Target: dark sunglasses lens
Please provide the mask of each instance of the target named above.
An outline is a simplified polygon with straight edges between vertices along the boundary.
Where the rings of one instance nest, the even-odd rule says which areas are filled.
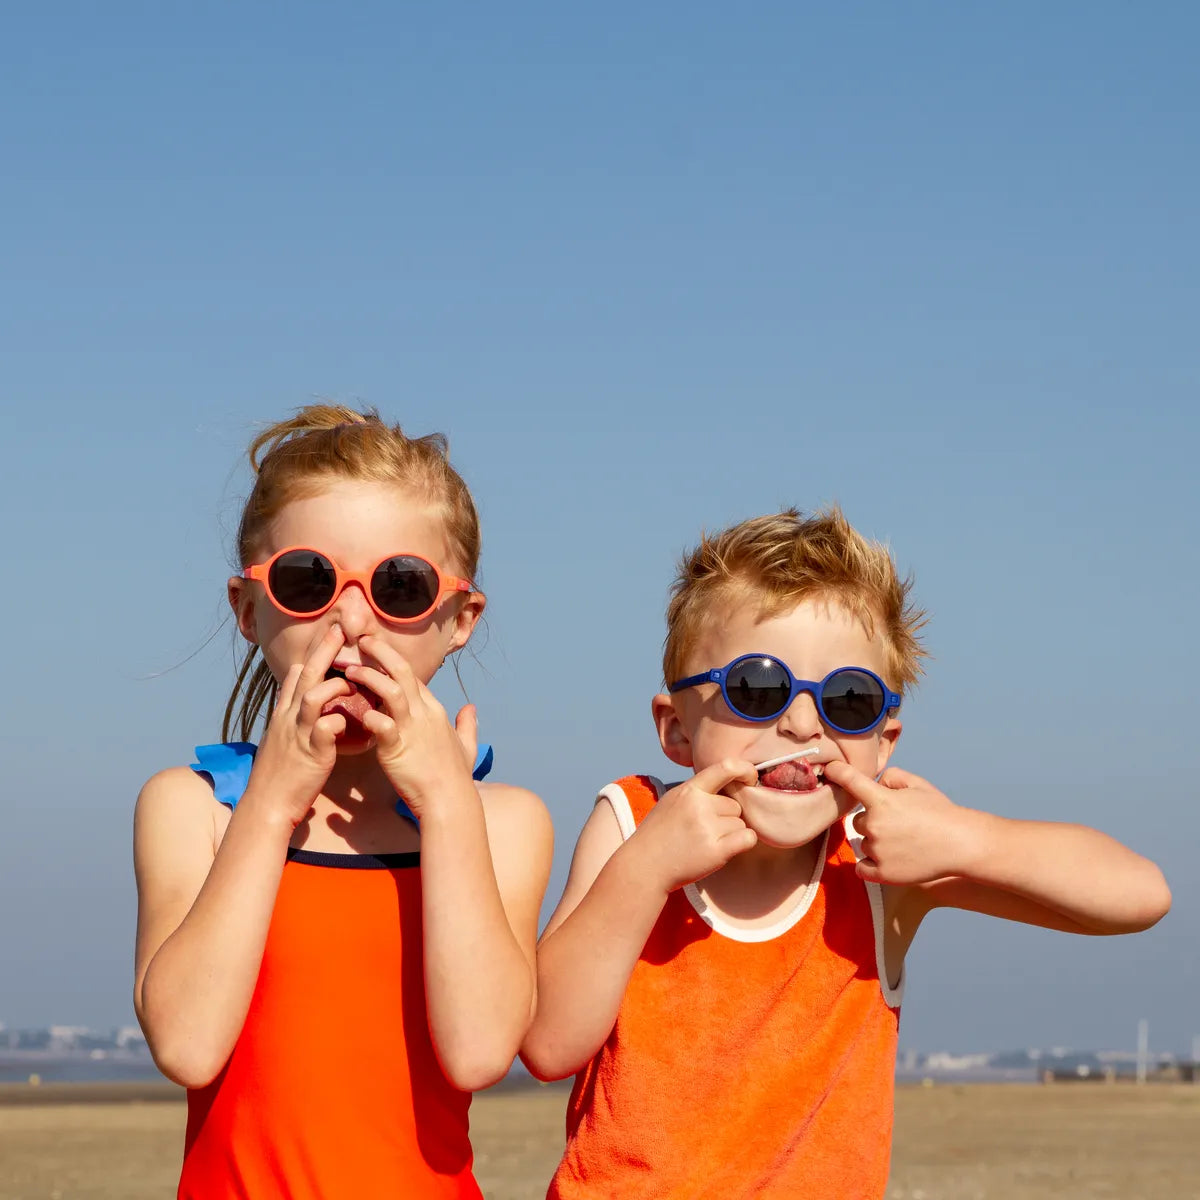
[[[438,585],[436,573],[429,563],[417,557],[397,556],[387,560],[378,567],[372,576],[371,587],[373,597],[380,610],[392,617],[402,619],[419,617],[431,611],[437,601]]]
[[[336,573],[330,561],[319,553],[307,550],[296,550],[288,553],[275,560],[270,569],[268,579],[269,590],[279,604],[290,611],[303,614],[318,612],[333,599],[336,587]]]
[[[790,679],[782,664],[769,657],[753,657],[740,660],[733,665],[726,678],[726,691],[731,707],[741,715],[755,719],[762,719],[776,715],[786,707],[791,695]]]
[[[863,731],[873,726],[882,714],[884,705],[884,692],[878,680],[863,671],[849,669],[837,671],[827,680],[823,688],[821,700],[826,718],[829,723],[846,732]]]

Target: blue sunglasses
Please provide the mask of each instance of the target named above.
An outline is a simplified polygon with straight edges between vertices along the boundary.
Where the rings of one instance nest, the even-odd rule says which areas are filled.
[[[797,679],[785,663],[769,654],[748,654],[734,660],[726,666],[681,679],[667,685],[670,693],[709,682],[719,684],[724,701],[733,713],[749,721],[764,722],[780,717],[800,693],[807,692],[813,696],[819,716],[824,724],[841,733],[860,734],[873,730],[891,711],[899,708],[903,697],[889,689],[880,677],[868,669],[857,667],[844,667],[833,670],[820,681]]]

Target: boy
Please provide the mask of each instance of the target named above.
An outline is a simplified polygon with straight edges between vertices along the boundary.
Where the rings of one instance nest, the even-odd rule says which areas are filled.
[[[669,606],[664,661],[667,689],[651,705],[661,744],[670,761],[695,773],[670,791],[650,776],[632,776],[604,789],[580,837],[564,894],[539,946],[539,1003],[522,1055],[534,1074],[546,1080],[578,1072],[568,1109],[566,1150],[549,1192],[552,1200],[777,1196],[882,1197],[889,1168],[895,1055],[905,953],[923,917],[934,907],[951,906],[1076,933],[1109,934],[1146,929],[1166,913],[1171,897],[1157,867],[1099,832],[1079,826],[1010,820],[958,807],[918,776],[885,767],[901,733],[898,705],[919,674],[921,613],[915,610],[887,552],[858,535],[836,508],[805,520],[794,510],[745,522],[703,542],[681,565]]]

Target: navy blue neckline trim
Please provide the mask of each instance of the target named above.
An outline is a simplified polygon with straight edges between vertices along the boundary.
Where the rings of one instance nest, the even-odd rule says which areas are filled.
[[[377,854],[350,854],[331,852],[310,851],[300,848],[288,847],[287,860],[299,864],[333,868],[366,870],[416,868],[420,863],[420,851]]]

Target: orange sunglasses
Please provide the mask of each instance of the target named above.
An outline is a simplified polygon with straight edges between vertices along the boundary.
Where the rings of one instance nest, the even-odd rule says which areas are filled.
[[[471,592],[474,586],[467,580],[442,574],[436,565],[419,555],[399,554],[384,558],[370,572],[363,574],[346,571],[325,554],[309,547],[290,547],[279,551],[265,562],[245,567],[242,578],[262,582],[270,600],[282,613],[299,618],[313,618],[327,611],[348,583],[359,583],[375,612],[382,618],[392,623],[408,623],[421,620],[433,612],[442,596],[448,592]]]

